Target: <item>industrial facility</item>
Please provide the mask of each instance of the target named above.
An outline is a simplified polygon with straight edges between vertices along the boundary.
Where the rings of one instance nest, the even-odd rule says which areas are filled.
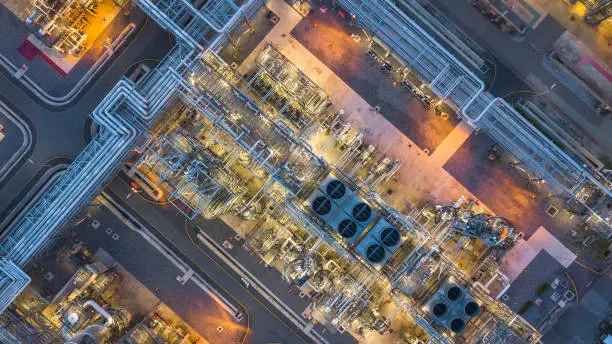
[[[101,32],[128,2],[116,1],[109,2],[95,1],[58,1],[34,0],[29,3],[28,10],[29,15],[25,19],[25,23],[34,30],[34,35],[44,44],[63,56],[69,55],[75,57],[82,56]]]
[[[405,162],[382,153],[362,139],[341,116],[341,109],[333,109],[328,94],[269,42],[239,74],[234,63],[219,56],[232,34],[242,32],[259,12],[267,10],[262,0],[233,1],[133,0],[149,16],[178,39],[176,45],[157,67],[139,79],[122,78],[90,115],[100,130],[87,147],[18,224],[2,237],[0,268],[0,311],[15,311],[31,279],[27,273],[35,259],[48,249],[65,228],[99,192],[104,183],[123,167],[150,198],[170,203],[189,220],[201,216],[209,220],[229,213],[253,225],[245,240],[266,265],[280,270],[290,289],[310,298],[308,316],[331,331],[348,332],[357,338],[389,334],[391,321],[399,317],[422,331],[401,334],[405,343],[538,343],[542,334],[498,299],[495,284],[507,285],[498,270],[500,258],[521,239],[520,229],[502,217],[490,215],[473,201],[462,197],[452,204],[425,203],[403,213],[386,198],[384,186]],[[600,233],[612,233],[611,223],[603,204],[612,197],[609,181],[563,152],[508,103],[485,92],[484,82],[388,0],[337,0],[338,4],[362,30],[380,61],[396,61],[412,72],[402,85],[414,90],[425,107],[448,106],[472,127],[487,134],[516,157],[519,164],[550,191],[584,214],[587,225]],[[63,301],[53,312],[55,330],[69,343],[84,343],[84,338],[124,338],[125,343],[139,343],[159,325],[157,316],[128,330],[129,315],[117,309],[101,307],[96,298],[113,279],[113,273],[93,263],[80,270],[59,297]],[[0,337],[17,344],[22,326],[1,326]],[[77,55],[83,37],[75,33],[66,45],[65,51]],[[35,19],[46,15],[39,10],[32,20],[52,32],[54,19]],[[409,80],[416,75],[428,88],[420,90]],[[325,143],[314,145],[314,138]]]

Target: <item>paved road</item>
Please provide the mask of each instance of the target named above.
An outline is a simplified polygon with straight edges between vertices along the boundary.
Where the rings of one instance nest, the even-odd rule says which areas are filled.
[[[198,241],[196,234],[198,227],[202,229],[219,244],[235,234],[232,229],[220,220],[208,220],[199,219],[189,222],[186,229],[186,219],[173,205],[154,205],[135,195],[125,198],[131,192],[128,185],[119,175],[109,183],[106,189],[118,196],[137,216],[144,219],[146,223],[150,224],[153,233],[159,236],[160,240],[170,243],[168,246],[172,247],[195,263],[205,268],[207,273],[239,300],[251,312],[255,310],[270,313],[262,318],[251,315],[251,319],[258,319],[250,325],[254,330],[254,336],[261,331],[280,336],[287,333],[288,320],[251,288],[247,291],[240,282],[240,278],[211,251],[203,244]],[[296,294],[289,293],[287,283],[283,281],[278,271],[271,268],[266,268],[253,256],[240,247],[240,243],[234,242],[235,248],[229,252],[235,259],[258,279],[264,282],[267,288],[298,315],[308,306],[308,300],[302,299]],[[328,331],[323,335],[329,343],[339,344],[356,342],[350,335],[332,334]],[[298,335],[293,334],[293,340],[279,342],[288,343],[296,343],[301,342],[298,338],[308,338],[302,334]],[[319,324],[312,329],[322,335],[322,328]],[[296,333],[300,331],[290,326]],[[260,319],[268,319],[261,322],[256,322]],[[281,319],[272,319],[277,317]]]
[[[103,206],[90,210],[91,218],[74,228],[77,239],[84,242],[88,248],[94,252],[101,248],[107,252],[153,293],[157,289],[156,295],[194,328],[199,333],[212,342],[239,342],[246,332],[246,318],[234,326],[229,326],[224,322],[231,321],[232,316],[226,312],[206,293],[191,280],[182,285],[175,278],[183,274],[175,265],[149,243],[137,232],[131,229],[108,209]],[[216,329],[219,325],[228,328],[219,335]],[[98,220],[101,225],[97,228],[90,226],[93,220]]]
[[[76,102],[63,109],[50,109],[40,104],[40,101],[32,96],[20,86],[9,76],[0,73],[0,101],[6,104],[32,124],[32,130],[37,142],[29,161],[25,160],[22,165],[4,185],[0,185],[0,212],[10,203],[29,180],[34,177],[39,169],[44,168],[45,162],[58,157],[73,159],[82,151],[86,144],[84,136],[84,127],[88,116],[98,103],[113,86],[130,66],[141,59],[161,59],[170,49],[167,31],[162,30],[154,21],[149,20],[139,36],[135,38],[123,53],[112,61],[79,97]]]

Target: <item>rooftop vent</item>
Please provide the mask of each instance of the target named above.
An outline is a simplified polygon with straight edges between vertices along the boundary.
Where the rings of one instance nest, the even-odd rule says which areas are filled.
[[[326,188],[326,192],[328,196],[335,200],[342,198],[346,193],[346,187],[343,183],[338,180],[333,180],[327,184]]]
[[[385,257],[386,254],[384,249],[382,245],[378,244],[373,244],[369,246],[368,246],[366,250],[366,258],[369,262],[374,263],[379,263],[383,261]]]
[[[450,326],[449,327],[452,332],[459,334],[464,332],[466,325],[465,320],[464,320],[461,318],[455,318],[450,322]]]
[[[371,209],[367,204],[363,203],[359,203],[353,207],[352,212],[353,217],[358,221],[361,222],[367,221],[370,217],[372,213]]]
[[[345,238],[350,238],[354,236],[356,234],[357,230],[357,226],[355,222],[350,219],[344,219],[339,223],[338,227],[338,231],[341,236]]]
[[[387,227],[381,232],[380,236],[380,240],[385,246],[389,247],[393,247],[399,243],[400,239],[400,235],[397,229],[396,229],[392,227]]]
[[[460,300],[463,294],[463,293],[462,289],[457,286],[451,286],[447,291],[447,295],[448,299],[454,302]]]
[[[432,312],[435,317],[439,319],[443,318],[448,312],[448,307],[445,303],[441,302],[437,303],[432,307]]]
[[[321,216],[328,215],[331,210],[332,204],[328,197],[320,196],[316,198],[315,198],[312,204],[312,208],[315,213]]]
[[[464,306],[464,310],[465,314],[469,316],[469,317],[473,317],[477,316],[480,312],[480,306],[474,301],[468,301]]]

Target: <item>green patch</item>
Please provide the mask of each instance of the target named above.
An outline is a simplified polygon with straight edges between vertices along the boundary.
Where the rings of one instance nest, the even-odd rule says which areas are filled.
[[[533,302],[534,301],[529,300],[522,305],[517,313],[520,315],[524,314],[531,306],[532,308]]]
[[[547,283],[543,283],[537,288],[536,293],[537,296],[541,296],[545,291],[549,289],[549,284]]]

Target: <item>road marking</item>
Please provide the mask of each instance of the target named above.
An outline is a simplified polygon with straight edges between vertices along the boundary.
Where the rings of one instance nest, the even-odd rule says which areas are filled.
[[[181,285],[185,285],[187,281],[191,279],[194,274],[193,268],[192,270],[191,268],[185,272],[184,275],[180,276],[182,275],[177,276],[177,280]]]
[[[149,227],[154,229],[172,245],[172,247],[182,254],[194,265],[199,269],[202,274],[217,284],[219,288],[228,294],[245,312],[247,317],[246,321],[247,325],[245,333],[241,341],[241,344],[245,343],[250,331],[250,314],[247,308],[238,301],[235,296],[230,293],[198,264],[172,241],[157,228],[146,220],[146,217],[142,216],[139,212],[128,204],[126,204],[130,211],[140,216]],[[116,197],[119,198],[119,197],[110,187],[106,189]],[[275,315],[273,314],[266,308],[274,317]],[[286,326],[287,326],[284,322],[280,321]],[[231,275],[230,278],[234,278]]]
[[[164,244],[160,242],[148,231],[146,227],[133,218],[129,220],[138,224],[142,228],[138,228],[129,222],[123,221],[129,229],[134,231],[140,235],[154,248],[165,257],[182,272],[186,275],[190,269],[192,272],[188,279],[182,284],[184,285],[188,280],[192,280],[197,286],[205,292],[218,304],[232,316],[238,315],[239,309],[227,300],[213,287],[204,280],[195,275],[191,269],[168,249]],[[111,212],[121,220],[125,216],[116,210],[116,208],[121,208],[121,205],[115,204],[114,200],[108,200],[103,197],[101,201]]]

